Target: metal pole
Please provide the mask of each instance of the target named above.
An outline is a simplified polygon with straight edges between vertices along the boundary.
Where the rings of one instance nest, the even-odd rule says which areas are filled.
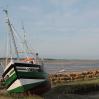
[[[14,36],[14,33],[9,19],[8,15],[8,11],[6,10],[3,11],[5,12],[7,19],[8,27],[9,27],[12,38],[15,50],[17,57],[18,59],[19,57],[19,56],[16,44]]]

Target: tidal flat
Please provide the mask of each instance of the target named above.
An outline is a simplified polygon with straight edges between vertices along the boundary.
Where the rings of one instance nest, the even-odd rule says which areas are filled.
[[[50,89],[52,90],[50,90],[44,94],[40,96],[35,95],[31,96],[13,96],[7,93],[2,93],[1,91],[0,98],[1,99],[99,99],[99,79],[98,77],[94,79],[88,79],[70,82],[66,82],[63,84],[60,83],[55,86]],[[65,69],[66,73],[72,73],[80,71],[81,72],[91,70],[99,70],[99,60],[60,60],[62,59],[58,60],[51,60],[45,59],[44,62],[44,66],[46,71],[50,74],[52,73],[52,74],[56,73],[62,69]],[[1,85],[1,89],[2,91],[2,87]]]

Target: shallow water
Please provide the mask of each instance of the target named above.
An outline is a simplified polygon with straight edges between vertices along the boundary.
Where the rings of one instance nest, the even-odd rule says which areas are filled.
[[[91,60],[93,61],[89,60],[91,61],[87,60],[89,61],[85,60],[84,61],[82,60],[76,60],[78,61],[72,60],[68,60],[70,61],[64,60],[66,61],[60,60],[50,61],[46,60],[48,61],[44,61],[44,70],[48,73],[50,74],[59,72],[60,70],[64,70],[68,72],[83,71],[90,70],[94,70],[99,69],[99,61],[97,60]],[[3,68],[1,65],[0,67],[0,76],[1,76],[3,72]],[[0,60],[0,64],[2,61],[3,60]]]
[[[49,73],[56,73],[62,70],[69,72],[83,71],[90,70],[94,70],[99,69],[99,63],[91,63],[83,64],[85,63],[81,64],[83,63],[77,64],[67,64],[63,62],[62,64],[49,63],[45,63],[44,68],[45,68],[45,72],[46,71]]]

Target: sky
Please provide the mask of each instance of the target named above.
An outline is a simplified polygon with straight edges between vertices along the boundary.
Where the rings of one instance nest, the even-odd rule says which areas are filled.
[[[5,15],[3,11],[2,10],[7,8],[9,12],[9,16],[17,31],[20,35],[24,35],[22,33],[22,23],[24,24],[25,30],[27,33],[27,40],[33,49],[33,51],[38,52],[41,57],[46,58],[55,58],[76,59],[99,59],[99,0],[0,0],[0,53],[1,51],[0,56],[1,57],[5,56],[6,48],[5,50],[6,42],[5,44],[6,38],[6,33],[8,32],[5,21]]]

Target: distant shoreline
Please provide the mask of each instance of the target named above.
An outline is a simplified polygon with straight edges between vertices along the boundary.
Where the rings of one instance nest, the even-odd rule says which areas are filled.
[[[69,65],[72,64],[70,65],[75,64],[99,64],[99,60],[77,60],[73,59],[75,60],[71,60],[57,59],[44,59],[44,62],[47,63],[60,64],[65,64]]]

